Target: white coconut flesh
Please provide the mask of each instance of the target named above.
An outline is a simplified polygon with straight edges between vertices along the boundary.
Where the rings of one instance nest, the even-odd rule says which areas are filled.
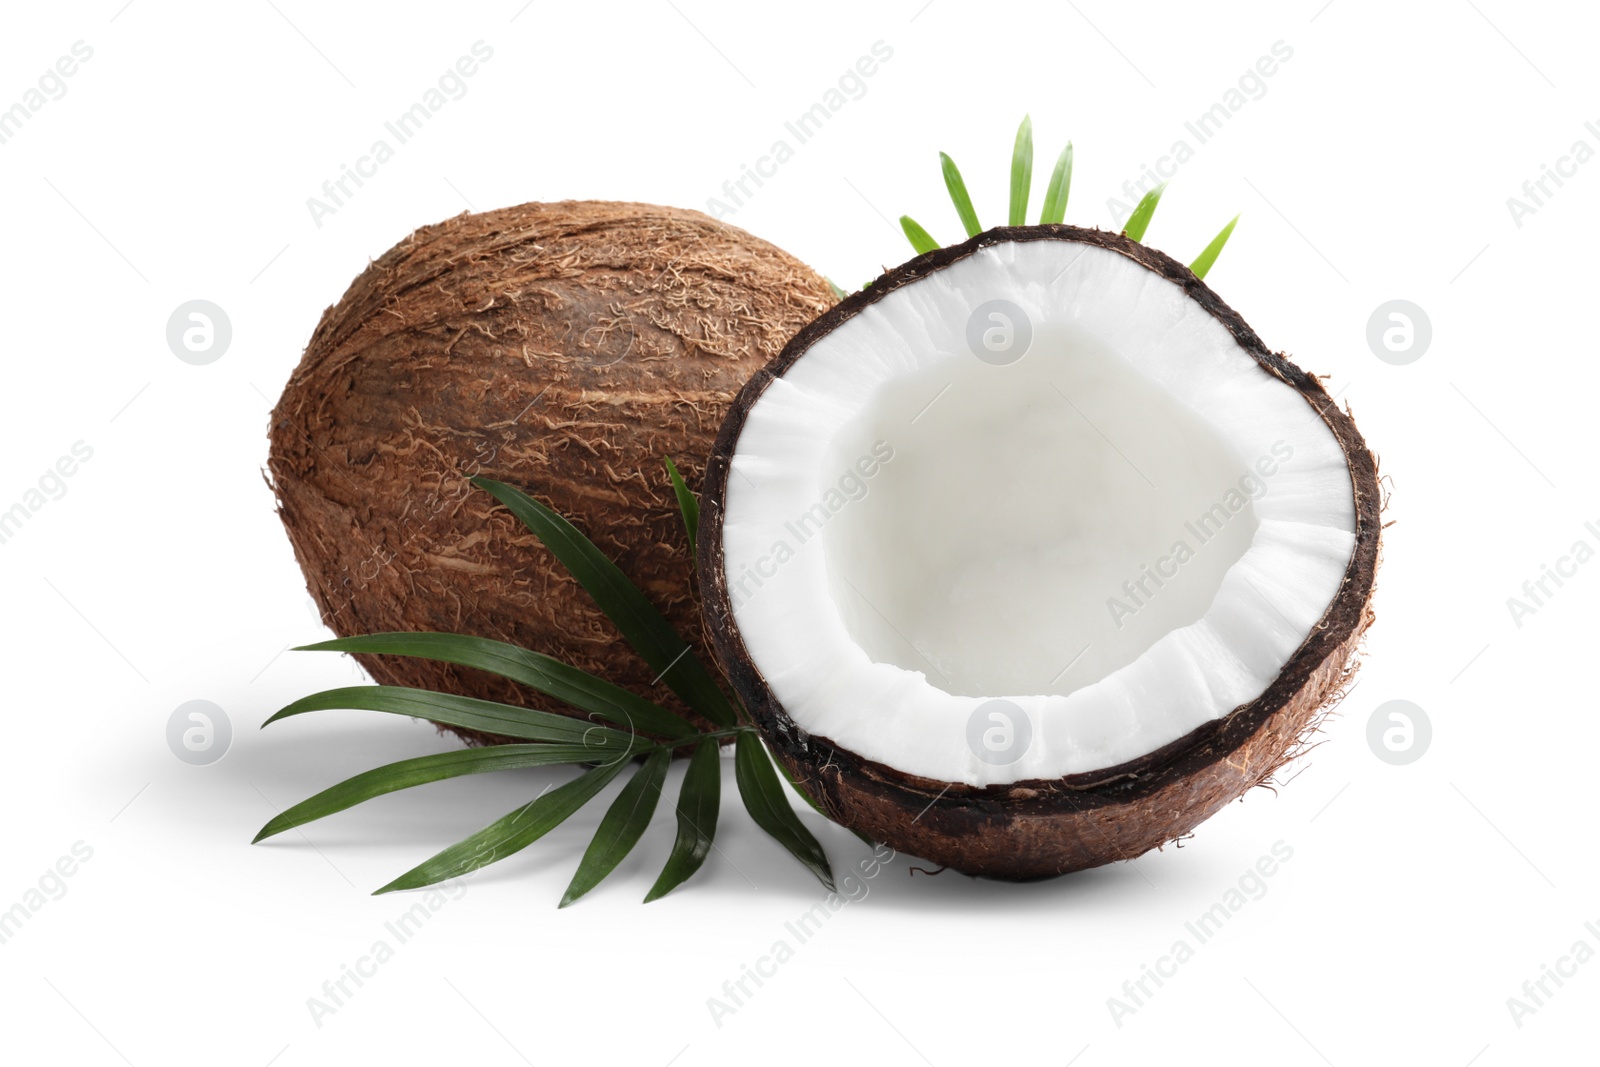
[[[1263,694],[1337,594],[1355,543],[1352,482],[1338,440],[1299,392],[1263,369],[1213,316],[1172,283],[1119,253],[1079,242],[1039,240],[996,244],[886,295],[817,341],[752,404],[732,456],[722,532],[733,617],[748,655],[796,725],[867,759],[934,780],[986,785],[1094,772],[1139,759]],[[1014,310],[1032,331],[1023,355],[1015,358],[1019,336]],[[986,357],[968,343],[976,308]],[[998,319],[980,306],[1009,300]]]

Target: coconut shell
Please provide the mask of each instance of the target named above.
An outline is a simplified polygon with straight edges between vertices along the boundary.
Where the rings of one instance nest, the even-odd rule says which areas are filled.
[[[1317,378],[1267,349],[1242,318],[1180,262],[1116,233],[1059,225],[991,229],[962,244],[926,253],[887,273],[798,333],[775,361],[748,381],[729,414],[708,463],[698,539],[700,578],[707,623],[719,660],[761,733],[792,776],[830,817],[859,833],[903,852],[972,874],[1011,880],[1037,879],[1133,858],[1184,836],[1228,803],[1266,781],[1305,746],[1318,723],[1349,686],[1363,635],[1373,619],[1371,601],[1380,549],[1381,505],[1375,461],[1350,416],[1336,406]],[[1222,324],[1266,372],[1298,391],[1320,416],[1342,447],[1353,485],[1355,544],[1341,588],[1321,619],[1260,698],[1133,762],[1093,773],[983,787],[926,779],[858,756],[827,738],[806,732],[789,717],[746,650],[735,624],[724,565],[722,525],[731,460],[747,415],[758,397],[817,341],[891,292],[999,242],[1073,240],[1116,251],[1182,288]]]
[[[556,560],[512,515],[467,480],[479,474],[517,486],[569,518],[633,579],[701,654],[705,653],[685,530],[662,462],[669,455],[696,486],[715,433],[739,388],[803,326],[835,302],[826,280],[775,246],[695,211],[632,203],[570,202],[530,204],[456,218],[418,230],[371,264],[324,314],[272,415],[268,469],[278,509],[323,621],[341,636],[388,631],[456,632],[509,641],[590,671],[693,718]],[[375,680],[563,711],[566,706],[492,675],[425,660],[364,655],[356,657]],[[494,739],[458,730],[470,742]]]

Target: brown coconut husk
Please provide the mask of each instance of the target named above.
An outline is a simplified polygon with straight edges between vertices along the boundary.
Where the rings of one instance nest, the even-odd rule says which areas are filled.
[[[706,475],[699,533],[699,569],[707,623],[720,661],[754,721],[794,779],[839,823],[897,850],[972,874],[1012,880],[1043,878],[1130,858],[1184,837],[1223,806],[1261,784],[1304,749],[1317,726],[1351,684],[1364,632],[1374,619],[1371,600],[1379,556],[1382,506],[1375,460],[1348,413],[1338,408],[1318,379],[1266,348],[1245,321],[1182,263],[1118,234],[1063,225],[995,228],[958,245],[920,255],[846,299],[793,338],[779,358],[747,382],[718,437]],[[725,492],[740,431],[755,400],[823,337],[885,295],[996,243],[1036,240],[1077,241],[1116,251],[1179,286],[1228,330],[1264,371],[1299,392],[1327,424],[1343,448],[1352,482],[1356,518],[1355,547],[1340,590],[1317,625],[1259,698],[1136,761],[1088,774],[983,787],[926,779],[860,757],[825,737],[809,734],[794,723],[776,699],[742,641],[732,614],[722,543]]]
[[[559,658],[694,718],[626,643],[586,593],[518,521],[467,480],[479,474],[518,486],[567,517],[620,566],[703,656],[704,647],[685,532],[662,462],[671,455],[691,485],[698,485],[712,440],[739,387],[802,327],[835,302],[827,281],[781,249],[698,212],[643,204],[567,201],[467,214],[418,230],[371,264],[322,318],[272,415],[268,468],[280,515],[324,622],[341,636],[387,631],[452,631],[509,641]],[[572,709],[493,675],[416,658],[356,657],[379,683],[421,687],[559,711]],[[471,743],[496,739],[457,729]]]

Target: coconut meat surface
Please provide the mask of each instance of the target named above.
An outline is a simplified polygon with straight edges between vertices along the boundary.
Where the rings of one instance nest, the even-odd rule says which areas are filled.
[[[1259,366],[1228,331],[1178,286],[1117,252],[1075,241],[1041,240],[993,245],[890,293],[814,343],[751,407],[731,461],[722,535],[734,621],[750,657],[794,723],[867,759],[934,780],[986,785],[1091,772],[1135,760],[1258,697],[1279,672],[1337,594],[1355,542],[1352,486],[1339,442],[1300,393]]]

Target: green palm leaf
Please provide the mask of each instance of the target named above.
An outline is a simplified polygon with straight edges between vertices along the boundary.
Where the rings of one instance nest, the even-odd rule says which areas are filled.
[[[951,157],[941,151],[940,155],[942,172],[947,189],[968,237],[977,235],[982,229],[960,171]]]
[[[297,700],[274,714],[263,725],[312,711],[340,709],[377,711],[426,719],[434,722],[524,740],[559,742],[587,746],[597,753],[627,751],[635,744],[633,735],[608,727],[594,725],[568,716],[473,698],[425,690],[383,686],[356,686],[325,691]]]
[[[721,788],[720,750],[716,739],[705,739],[697,746],[689,762],[677,802],[678,832],[672,851],[664,868],[643,901],[647,903],[662,897],[692,876],[704,862],[712,847],[717,826]]]
[[[376,891],[374,895],[426,886],[465,874],[505,858],[527,847],[580,809],[620,772],[627,758],[618,756],[614,761],[587,771],[581,776],[519,807],[485,828],[430,858]]]
[[[1142,240],[1167,184],[1163,182],[1152,189],[1143,196],[1133,211],[1123,229],[1123,233],[1134,241]]]
[[[1073,144],[1069,141],[1057,160],[1048,186],[1040,218],[1041,224],[1058,224],[1063,222],[1070,192],[1073,161]]]
[[[1017,131],[1011,168],[1010,181],[1009,226],[1020,226],[1026,224],[1026,212],[1031,189],[1033,154],[1033,146],[1031,117],[1025,116]]]
[[[920,254],[936,250],[941,246],[924,228],[908,215],[902,215],[900,221],[902,229],[915,251]]]
[[[604,817],[559,905],[563,908],[574,902],[599,884],[635,846],[647,828],[658,802],[670,758],[670,752],[660,749],[651,754],[614,801]]]
[[[747,810],[758,825],[782,844],[830,890],[834,890],[834,881],[826,854],[816,839],[798,818],[760,740],[752,733],[741,733],[736,743],[735,760],[736,781]]]
[[[664,457],[666,467],[684,522],[688,539],[691,559],[697,554],[697,530],[699,518],[699,509],[698,500],[682,478],[670,457]],[[844,293],[837,294],[842,298]]]
[[[690,647],[635,585],[594,544],[563,517],[510,485],[479,477],[471,481],[496,497],[544,543],[587,591],[645,661],[691,708],[718,726],[734,726],[737,716],[731,703]]]
[[[391,763],[349,778],[287,809],[264,825],[251,843],[257,842],[388,793],[458,776],[538,766],[592,761],[602,754],[590,746],[566,744],[509,744],[440,753]],[[615,755],[604,753],[606,759],[617,759]]]
[[[621,687],[548,656],[504,642],[469,635],[430,633],[383,633],[330,640],[306,646],[297,650],[326,651],[403,656],[451,663],[490,672],[546,694],[628,730],[678,740],[699,736],[696,729],[680,717]]]
[[[1192,271],[1199,279],[1204,279],[1232,234],[1240,216],[1236,215],[1212,240],[1190,265]]]

